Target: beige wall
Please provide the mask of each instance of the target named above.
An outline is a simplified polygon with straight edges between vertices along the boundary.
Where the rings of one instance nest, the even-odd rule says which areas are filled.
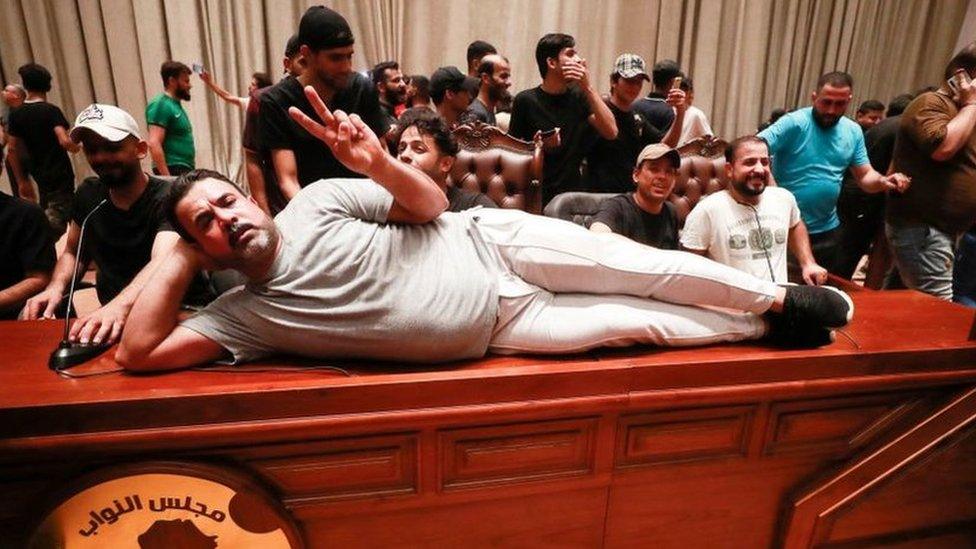
[[[357,39],[356,65],[365,68],[384,59],[399,59],[406,73],[429,73],[446,63],[464,67],[465,46],[476,37],[492,42],[513,61],[515,91],[537,85],[539,77],[534,58],[535,43],[543,33],[557,31],[574,34],[601,92],[609,89],[608,75],[615,56],[625,51],[641,54],[649,63],[662,58],[676,58],[696,81],[696,104],[711,116],[713,128],[725,138],[752,131],[772,108],[805,106],[817,76],[828,70],[847,70],[855,76],[855,102],[873,97],[885,102],[898,93],[937,83],[944,64],[955,48],[965,21],[972,34],[974,14],[965,0],[493,0],[339,0],[326,3],[347,16]],[[120,104],[144,124],[145,101],[161,91],[158,69],[162,60],[202,61],[226,89],[243,94],[251,73],[259,69],[280,76],[280,53],[306,7],[319,1],[283,0],[7,0],[0,3],[0,78],[17,82],[16,67],[31,60],[47,65],[56,77],[50,100],[63,108],[69,119],[92,100]],[[193,99],[187,106],[196,136],[198,164],[240,176],[240,112],[216,98],[194,77]],[[82,174],[88,170],[81,156],[75,159]]]

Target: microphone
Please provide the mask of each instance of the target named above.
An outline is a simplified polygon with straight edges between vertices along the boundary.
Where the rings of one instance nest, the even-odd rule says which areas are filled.
[[[85,345],[69,342],[69,333],[71,310],[77,279],[80,278],[78,271],[82,254],[85,231],[87,223],[94,213],[102,207],[109,199],[105,198],[100,202],[86,215],[81,224],[73,274],[67,299],[67,305],[62,340],[50,356],[48,366],[52,371],[62,371],[95,357],[107,350],[108,345]]]

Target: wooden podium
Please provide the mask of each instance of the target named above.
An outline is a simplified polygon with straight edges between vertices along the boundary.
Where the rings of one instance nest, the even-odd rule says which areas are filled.
[[[266,371],[275,366],[313,362],[264,363],[236,371],[192,371],[140,376],[119,373],[69,380],[47,370],[46,358],[59,339],[60,325],[53,322],[2,323],[6,339],[0,355],[0,546],[20,547],[36,516],[69,481],[94,470],[155,460],[201,464],[244,474],[277,498],[298,525],[306,547],[464,547],[489,546],[556,547],[959,547],[976,545],[976,343],[970,340],[973,311],[912,292],[856,292],[856,319],[831,346],[812,351],[781,351],[756,343],[669,350],[644,347],[571,356],[498,358],[430,367],[335,362],[346,371]],[[78,371],[110,365],[111,354]]]

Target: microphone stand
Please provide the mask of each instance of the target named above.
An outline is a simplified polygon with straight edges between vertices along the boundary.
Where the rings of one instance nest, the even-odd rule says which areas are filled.
[[[108,197],[97,204],[84,218],[81,225],[74,267],[69,291],[62,339],[57,347],[50,356],[48,366],[52,371],[62,371],[91,359],[107,350],[108,345],[85,345],[69,342],[69,331],[73,300],[78,274],[78,270],[82,254],[85,231],[87,223],[91,216],[107,202]]]

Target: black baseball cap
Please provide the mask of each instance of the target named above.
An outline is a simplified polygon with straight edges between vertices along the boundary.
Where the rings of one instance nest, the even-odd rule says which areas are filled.
[[[430,91],[432,96],[440,96],[447,91],[458,91],[462,89],[467,89],[465,86],[467,76],[454,66],[441,67],[434,71],[430,78]]]
[[[314,51],[350,46],[354,43],[354,38],[351,30],[345,18],[337,12],[324,6],[319,5],[308,8],[300,20],[298,36],[300,43],[306,45]]]

